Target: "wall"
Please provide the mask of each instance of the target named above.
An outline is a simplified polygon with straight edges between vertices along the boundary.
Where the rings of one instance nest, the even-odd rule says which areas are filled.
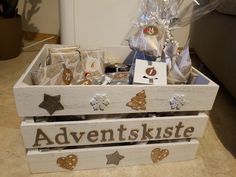
[[[173,33],[173,34],[176,39],[180,44],[180,47],[184,47],[184,46],[186,43],[188,39],[190,27],[190,25],[187,26],[180,29],[175,30]]]
[[[59,34],[59,15],[58,0],[19,0],[18,9],[19,7],[19,12],[22,16],[23,22],[23,28],[25,31],[52,34]]]
[[[50,34],[59,34],[59,9],[58,0],[19,0],[18,9],[19,7],[19,13],[23,15],[23,29],[26,31],[43,33]],[[184,46],[185,43],[188,37],[189,31],[189,27],[185,27],[174,32],[174,35],[179,42],[181,47]]]

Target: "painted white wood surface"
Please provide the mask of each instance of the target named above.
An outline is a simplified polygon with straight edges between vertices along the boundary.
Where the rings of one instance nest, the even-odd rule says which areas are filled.
[[[157,165],[161,163],[182,161],[194,159],[196,154],[197,150],[199,144],[197,140],[192,140],[189,142],[177,142],[173,143],[151,144],[145,144],[125,146],[100,147],[96,148],[75,149],[71,150],[52,150],[44,152],[40,152],[35,150],[27,152],[27,157],[29,162],[30,168],[32,173],[48,172],[67,171],[69,170],[62,168],[57,165],[57,159],[61,157],[65,157],[71,154],[77,155],[78,161],[76,166],[73,170],[91,169],[98,168],[114,167],[134,165],[150,164]],[[157,148],[169,150],[169,155],[158,163],[153,164],[151,157],[152,150]],[[111,164],[107,164],[107,160],[106,155],[112,154],[116,152],[117,150],[120,155],[124,156],[124,158],[120,160],[118,165]]]
[[[150,118],[137,118],[123,119],[101,120],[76,121],[66,122],[44,122],[40,123],[22,122],[21,127],[22,134],[24,142],[26,148],[39,148],[50,147],[73,146],[87,145],[106,144],[125,142],[152,141],[158,140],[175,139],[194,138],[201,137],[203,134],[209,117],[205,114],[198,114],[200,115],[188,116],[158,117]],[[143,135],[150,129],[152,129],[150,132],[151,137]],[[194,130],[186,134],[185,134],[186,128],[193,129]],[[167,128],[169,128],[172,127],[171,131],[171,135],[169,134]],[[179,129],[176,135],[177,127],[181,125],[182,128]],[[45,135],[50,139],[46,141]],[[77,139],[71,134],[76,134]],[[122,133],[117,129],[123,129]],[[93,137],[89,136],[92,131]],[[94,136],[94,131],[96,131],[96,135]],[[134,131],[136,132],[134,136]]]
[[[47,49],[51,47],[59,47],[56,45],[48,45],[43,48],[23,75],[16,84],[14,88],[14,91],[17,109],[19,116],[23,117],[38,116],[48,116],[49,114],[45,109],[39,108],[39,105],[43,100],[44,93],[52,96],[61,95],[61,103],[65,109],[61,111],[57,111],[52,115],[58,115],[99,114],[122,113],[151,112],[160,112],[183,111],[201,111],[210,110],[214,102],[218,87],[216,84],[209,80],[209,84],[205,85],[171,85],[161,86],[139,85],[126,85],[104,86],[99,85],[85,86],[80,86],[76,85],[70,86],[32,86],[30,79],[30,72],[36,69],[39,65],[47,57]],[[146,94],[146,110],[138,111],[132,109],[125,105],[137,94],[143,90],[145,90]],[[97,94],[105,94],[110,101],[110,103],[104,111],[94,111],[92,106],[90,104],[90,100]],[[184,95],[185,103],[183,107],[179,110],[173,109],[172,111],[170,104],[170,99],[177,94]],[[127,55],[129,51],[127,47],[110,47],[105,50],[110,50],[109,57],[111,54],[114,49],[115,56],[120,60]]]
[[[133,86],[60,86],[33,86],[15,89],[15,95],[18,113],[20,117],[39,116],[48,116],[49,114],[46,110],[39,107],[39,104],[44,100],[44,93],[52,96],[61,95],[61,104],[64,106],[64,110],[56,111],[53,115],[83,115],[95,114],[126,113],[149,112],[162,112],[185,111],[211,110],[217,92],[217,88],[213,86],[165,86],[153,87],[155,86],[138,86]],[[133,97],[144,89],[146,93],[146,110],[135,111],[126,105],[131,99]],[[105,94],[110,101],[109,105],[106,107],[104,111],[94,111],[92,106],[90,104],[90,100],[97,94]],[[170,100],[176,94],[185,95],[185,104],[180,110],[171,109]]]

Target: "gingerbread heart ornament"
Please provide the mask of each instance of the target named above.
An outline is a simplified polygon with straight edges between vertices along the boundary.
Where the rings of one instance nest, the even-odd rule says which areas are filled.
[[[169,150],[167,149],[163,149],[157,148],[153,150],[152,150],[151,154],[151,158],[153,162],[153,163],[157,163],[166,158],[169,154]]]
[[[71,154],[65,157],[61,157],[57,159],[57,165],[62,168],[69,170],[72,170],[76,167],[78,160],[77,156],[73,154]]]

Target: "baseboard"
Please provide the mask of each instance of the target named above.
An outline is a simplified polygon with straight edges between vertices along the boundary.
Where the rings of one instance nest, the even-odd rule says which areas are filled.
[[[47,40],[50,42],[60,43],[60,36],[58,35],[52,34],[48,34],[42,33],[32,32],[24,31],[23,34],[23,39],[29,41],[41,41],[49,38],[54,37],[54,38]]]

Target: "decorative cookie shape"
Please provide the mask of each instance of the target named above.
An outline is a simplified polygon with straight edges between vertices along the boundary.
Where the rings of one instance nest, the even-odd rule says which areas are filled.
[[[136,94],[136,96],[131,98],[131,99],[132,100],[125,105],[133,109],[134,110],[146,110],[146,97],[145,90],[142,90],[142,91]]]
[[[57,165],[62,168],[69,170],[73,170],[76,166],[78,161],[77,156],[73,154],[71,154],[65,157],[61,157],[57,159]]]
[[[151,154],[151,158],[153,162],[153,163],[157,163],[166,158],[169,154],[169,150],[167,149],[163,149],[157,148],[153,150],[152,150]]]

